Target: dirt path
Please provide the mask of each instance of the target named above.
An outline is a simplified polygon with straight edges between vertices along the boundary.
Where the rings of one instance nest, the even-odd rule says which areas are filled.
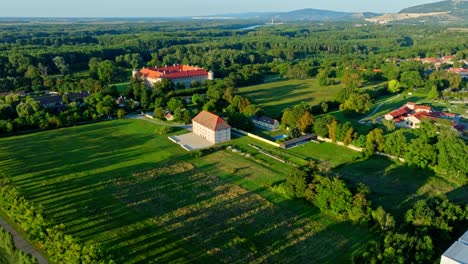
[[[10,224],[0,217],[0,225],[7,231],[12,234],[17,250],[18,249],[26,253],[31,255],[37,259],[40,264],[47,264],[48,262],[31,244],[27,241],[15,230],[10,226]]]

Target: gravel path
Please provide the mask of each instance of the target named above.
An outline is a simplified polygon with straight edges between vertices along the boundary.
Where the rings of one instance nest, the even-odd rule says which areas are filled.
[[[10,224],[0,217],[0,225],[7,231],[12,234],[17,249],[18,249],[24,252],[25,253],[29,254],[36,258],[40,264],[47,264],[48,262],[31,244],[27,241],[15,230],[10,226]]]

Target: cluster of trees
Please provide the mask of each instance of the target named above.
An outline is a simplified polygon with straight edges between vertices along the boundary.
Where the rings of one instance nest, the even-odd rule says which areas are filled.
[[[10,184],[8,178],[3,178],[0,190],[0,208],[25,231],[30,239],[43,245],[51,260],[56,263],[113,263],[113,261],[106,256],[99,245],[93,242],[82,243],[76,238],[64,232],[65,227],[62,225],[53,225],[45,219],[39,207],[34,204],[23,197],[14,186]]]
[[[20,131],[36,129],[50,129],[73,125],[81,122],[97,120],[111,117],[119,111],[121,116],[123,109],[119,110],[114,97],[106,91],[93,93],[84,100],[80,99],[74,102],[70,102],[65,93],[62,97],[62,104],[56,106],[44,107],[31,96],[23,97],[16,95],[10,95],[0,98],[0,134],[8,134]],[[136,107],[129,104],[129,108]]]
[[[288,174],[286,182],[273,187],[276,191],[292,199],[304,199],[312,205],[318,208],[323,212],[340,219],[347,220],[357,223],[368,223],[376,226],[383,231],[389,231],[394,229],[396,225],[396,221],[394,217],[380,206],[375,209],[372,208],[372,204],[368,197],[370,193],[370,189],[365,185],[361,183],[351,186],[339,177],[339,175],[335,175],[328,164],[322,162],[318,163],[313,161],[304,166],[293,168],[290,174]]]
[[[455,238],[463,234],[468,223],[468,204],[464,205],[459,205],[451,202],[444,197],[435,197],[427,200],[420,200],[415,203],[413,207],[406,212],[403,222],[398,228],[394,225],[384,229],[382,227],[383,232],[381,240],[371,242],[363,253],[354,257],[354,263],[438,263],[438,258],[455,240]]]
[[[38,260],[30,255],[25,253],[21,250],[17,249],[13,238],[12,234],[7,231],[2,227],[0,227],[0,248],[2,248],[8,255],[14,263],[23,264],[37,264]]]
[[[378,128],[373,130],[368,134],[366,139],[365,154],[370,155],[375,151],[384,152],[391,155],[404,158],[409,165],[425,168],[429,166],[436,169],[442,174],[460,178],[466,177],[468,173],[468,169],[465,164],[468,159],[468,147],[462,138],[458,137],[457,133],[451,130],[450,126],[436,125],[431,120],[424,120],[420,125],[420,129],[408,130],[398,130],[384,136],[383,130]]]
[[[435,99],[439,98],[442,90],[456,90],[463,87],[467,87],[468,83],[461,78],[458,74],[445,71],[447,67],[442,67],[437,69],[431,68],[434,66],[425,64],[419,61],[411,61],[402,62],[401,64],[387,65],[383,68],[383,75],[387,78],[388,82],[387,88],[390,93],[395,93],[399,92],[403,89],[411,90],[418,89],[427,93],[430,98]]]

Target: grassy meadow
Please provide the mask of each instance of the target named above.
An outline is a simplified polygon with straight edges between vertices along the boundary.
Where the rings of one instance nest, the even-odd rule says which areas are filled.
[[[338,221],[299,201],[288,201],[268,188],[273,183],[284,180],[288,167],[268,159],[247,158],[224,150],[196,159],[163,136],[154,134],[156,125],[139,120],[119,120],[0,139],[0,171],[9,176],[13,182],[27,198],[42,206],[46,218],[56,223],[65,223],[67,232],[84,240],[94,240],[100,242],[119,263],[156,263],[179,262],[209,263],[242,262],[340,263],[349,262],[352,255],[363,247],[372,236],[366,227]],[[246,139],[242,138],[231,142],[245,147]]]
[[[291,106],[304,102],[310,104],[318,104],[323,101],[332,100],[338,93],[342,87],[342,85],[337,85],[324,87],[319,85],[317,79],[308,79],[306,80],[290,80],[273,82],[265,84],[239,88],[239,94],[250,99],[252,103],[257,104],[263,107],[267,115],[274,117],[280,116],[283,110]]]

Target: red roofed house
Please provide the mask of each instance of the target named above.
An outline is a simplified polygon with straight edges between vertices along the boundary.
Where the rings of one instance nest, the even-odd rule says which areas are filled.
[[[173,80],[174,84],[183,83],[185,87],[189,87],[192,81],[202,82],[204,80],[214,80],[214,73],[211,71],[207,72],[205,69],[194,66],[184,65],[172,65],[174,66],[169,66],[150,68],[144,68],[139,71],[135,70],[133,72],[133,78],[136,78],[139,74],[145,82],[149,84],[153,84],[164,79],[168,79]]]
[[[384,116],[386,120],[392,120],[405,117],[413,110],[410,108],[406,106],[408,105],[406,105],[402,107],[389,113]]]
[[[460,77],[464,79],[468,79],[468,69],[460,68],[451,68],[446,71],[448,72],[455,73],[459,75]]]
[[[216,115],[206,111],[201,111],[197,116],[192,119],[193,127],[193,133],[215,144],[231,140],[231,126],[225,122],[222,118]]]

